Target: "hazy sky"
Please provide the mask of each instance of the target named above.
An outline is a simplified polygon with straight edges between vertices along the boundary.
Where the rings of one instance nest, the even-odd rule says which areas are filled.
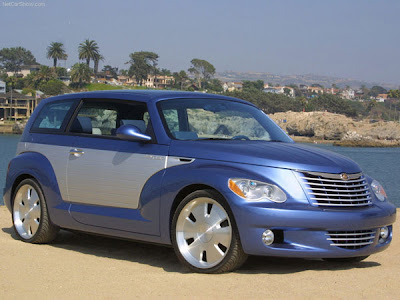
[[[250,71],[267,72],[285,75],[309,73],[400,84],[400,0],[394,0],[249,0],[245,1],[231,0],[168,1],[154,0],[143,1],[63,0],[23,0],[30,3],[45,3],[44,7],[4,6],[20,4],[16,1],[0,0],[0,48],[22,46],[32,51],[40,63],[51,65],[51,61],[46,58],[46,47],[53,41],[63,42],[69,56],[67,63],[61,62],[61,66],[70,66],[78,61],[78,44],[87,38],[96,40],[105,59],[104,64],[125,68],[129,53],[144,50],[156,52],[160,55],[159,66],[176,71],[189,68],[191,58],[207,59],[220,71]]]

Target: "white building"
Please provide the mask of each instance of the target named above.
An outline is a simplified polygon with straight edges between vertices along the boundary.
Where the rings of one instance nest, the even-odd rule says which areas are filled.
[[[343,90],[341,94],[343,98],[350,100],[351,100],[355,98],[355,91],[352,89],[351,88]]]
[[[7,76],[25,77],[33,72],[35,72],[39,71],[40,67],[40,65],[28,65],[26,66],[21,66],[20,71],[16,72],[17,73],[11,72],[7,72]]]
[[[283,94],[289,95],[287,96],[294,98],[295,96],[295,92],[293,88],[285,86],[279,86],[277,87],[268,87],[263,90],[266,93]]]

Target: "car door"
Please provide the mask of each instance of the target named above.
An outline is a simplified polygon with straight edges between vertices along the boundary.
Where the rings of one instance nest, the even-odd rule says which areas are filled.
[[[160,188],[168,151],[168,146],[157,144],[152,130],[151,122],[145,103],[128,101],[93,99],[88,99],[83,101],[69,128],[69,134],[76,135],[74,146],[70,148],[67,170],[67,185],[68,201],[72,203],[70,211],[75,220],[84,224],[148,234],[158,234]],[[116,137],[115,133],[117,128],[123,124],[133,124],[146,134],[152,136],[152,141],[148,143],[122,140]]]

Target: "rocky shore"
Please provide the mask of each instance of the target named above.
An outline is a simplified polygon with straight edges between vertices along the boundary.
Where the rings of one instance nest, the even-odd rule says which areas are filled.
[[[270,116],[277,124],[297,141],[320,142],[329,142],[339,146],[360,147],[400,147],[400,123],[391,121],[390,122],[371,120],[355,120],[343,115],[326,112],[294,112],[293,111],[271,114]]]
[[[21,134],[23,131],[25,124],[18,122],[20,123],[13,123],[15,122],[9,123],[1,122],[0,120],[0,134]]]

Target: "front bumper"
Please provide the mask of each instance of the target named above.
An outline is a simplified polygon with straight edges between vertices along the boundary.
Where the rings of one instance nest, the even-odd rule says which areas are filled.
[[[361,209],[339,210],[315,208],[308,205],[309,209],[284,209],[260,207],[260,204],[248,203],[232,207],[244,251],[249,255],[315,258],[353,257],[369,255],[386,249],[390,244],[392,237],[392,225],[396,218],[396,208],[387,202]],[[331,244],[329,232],[361,232],[367,230],[375,233],[375,237],[371,240],[371,244],[354,247],[339,247]],[[268,246],[263,243],[261,237],[266,228],[279,233],[280,237],[277,241]],[[379,229],[384,226],[389,226],[389,236],[384,243],[379,242]]]

